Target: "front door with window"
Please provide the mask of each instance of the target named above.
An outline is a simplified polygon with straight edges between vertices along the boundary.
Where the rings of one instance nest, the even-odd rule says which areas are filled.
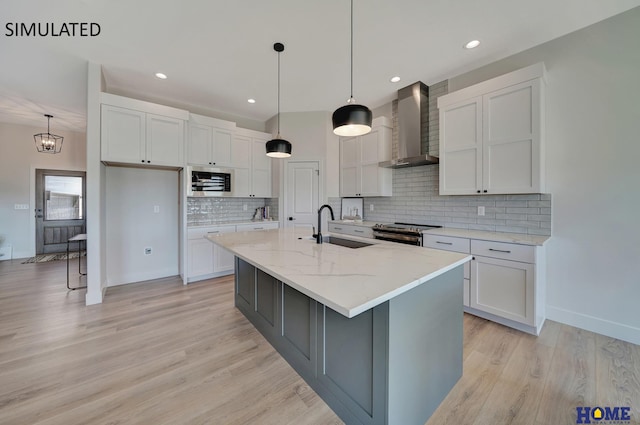
[[[67,240],[76,235],[85,232],[85,194],[86,172],[36,169],[36,208],[35,213],[36,221],[36,254],[56,253],[66,251]]]

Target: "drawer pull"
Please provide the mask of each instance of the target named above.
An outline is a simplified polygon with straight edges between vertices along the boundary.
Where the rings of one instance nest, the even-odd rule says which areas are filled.
[[[254,227],[254,230],[262,230],[265,228],[261,227]]]
[[[452,245],[454,244],[450,242],[448,242],[436,241],[437,244]]]
[[[364,233],[364,231],[360,230],[354,230],[355,233]]]
[[[509,250],[502,250],[490,248],[489,247],[489,251],[491,251],[503,253],[511,253],[511,251]]]
[[[211,231],[207,233],[211,234],[220,233],[218,232],[220,231]]]
[[[340,227],[334,227],[334,229],[339,230],[344,230]]]

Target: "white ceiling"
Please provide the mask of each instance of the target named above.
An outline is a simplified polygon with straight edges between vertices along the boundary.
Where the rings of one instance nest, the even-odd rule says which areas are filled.
[[[273,42],[283,42],[286,47],[281,56],[281,112],[333,110],[344,104],[349,96],[349,0],[0,0],[0,122],[45,125],[44,113],[53,113],[52,129],[83,130],[85,126],[86,96],[86,61],[102,64],[108,91],[202,111],[218,111],[264,122],[276,113],[277,54],[272,49]],[[640,5],[640,0],[354,0],[354,94],[357,101],[375,109],[395,98],[397,89],[419,80],[432,84],[550,40]],[[8,37],[6,27],[7,22],[52,22],[59,26],[62,22],[97,22],[102,29],[98,37]],[[483,43],[474,50],[464,50],[463,44],[476,37]],[[152,75],[162,71],[170,77],[162,82]],[[396,84],[388,82],[392,75],[401,75],[402,81]],[[249,96],[257,99],[257,104],[246,103]]]

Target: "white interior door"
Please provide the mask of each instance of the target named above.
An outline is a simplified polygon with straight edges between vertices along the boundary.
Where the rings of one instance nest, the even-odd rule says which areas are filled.
[[[311,227],[317,225],[317,211],[319,207],[319,163],[316,161],[289,161],[287,164],[287,189],[285,203],[285,227]]]

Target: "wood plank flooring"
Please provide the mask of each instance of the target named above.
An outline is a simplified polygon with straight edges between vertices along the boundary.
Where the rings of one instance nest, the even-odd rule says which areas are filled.
[[[340,420],[233,306],[233,279],[229,277],[195,283],[184,287],[176,277],[110,288],[104,304],[84,307],[85,290],[66,291],[65,261],[23,265],[17,260],[0,262],[0,424],[20,425],[87,424],[261,424],[269,425],[342,424]],[[632,424],[640,424],[640,346],[548,321],[538,338],[465,314],[464,325],[464,375],[427,424],[486,425],[516,424],[539,425],[565,425],[576,424],[576,406],[631,406]],[[77,260],[72,260],[71,270],[77,270]]]

